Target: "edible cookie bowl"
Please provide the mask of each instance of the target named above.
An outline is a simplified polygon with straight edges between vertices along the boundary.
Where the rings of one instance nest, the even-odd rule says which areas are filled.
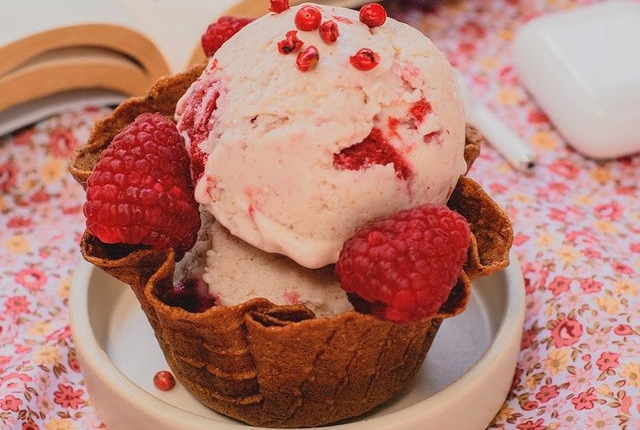
[[[254,300],[235,308],[215,308],[200,314],[192,314],[182,309],[165,305],[156,297],[155,289],[172,282],[175,261],[173,251],[160,252],[146,249],[131,250],[126,247],[104,244],[87,233],[82,240],[82,252],[87,260],[132,287],[146,314],[173,371],[180,381],[196,379],[192,393],[221,413],[246,419],[245,411],[256,417],[252,424],[259,425],[272,424],[263,422],[264,395],[254,390],[264,390],[264,378],[279,376],[285,369],[297,376],[309,374],[309,365],[319,352],[350,351],[360,357],[355,361],[350,357],[328,359],[336,367],[322,371],[328,383],[319,393],[333,393],[339,381],[334,376],[344,371],[345,363],[356,362],[362,365],[359,375],[349,375],[349,387],[355,387],[356,378],[369,389],[372,370],[385,373],[378,382],[378,387],[385,392],[376,396],[366,395],[371,403],[361,404],[355,413],[348,402],[339,405],[346,410],[339,415],[343,419],[363,413],[393,397],[410,381],[421,366],[442,318],[455,315],[462,311],[469,300],[470,282],[467,275],[463,275],[447,305],[437,317],[417,324],[401,325],[380,321],[371,316],[353,312],[330,319],[315,320],[304,308],[277,306],[259,299]],[[197,69],[159,82],[147,98],[132,100],[116,109],[113,116],[98,124],[93,137],[98,147],[110,141],[101,131],[114,132],[140,112],[155,109],[173,109],[172,104],[164,99],[164,88],[174,95],[187,85],[176,85],[176,80],[190,80],[197,75]],[[499,270],[505,266],[508,259],[492,260],[496,245],[492,240],[504,241],[502,236],[485,235],[475,243],[490,249],[477,248],[470,256],[467,271],[474,279],[485,273]],[[473,181],[463,179],[450,204],[463,203],[477,214],[500,210],[493,204],[483,207],[485,195]],[[87,177],[90,170],[83,166],[96,160],[96,147],[90,144],[77,154],[73,164],[73,173],[78,178]],[[307,336],[307,359],[299,361],[300,367],[295,370],[289,361],[284,368],[276,364],[289,352],[300,358],[300,336]],[[278,404],[291,405],[291,394],[300,381],[294,381],[281,392],[282,380],[272,381],[277,391],[270,393]],[[253,364],[254,354],[267,360],[263,364],[266,376],[259,375],[257,367]],[[252,339],[263,337],[267,343],[247,347],[246,329]],[[222,392],[226,396],[211,396],[200,389],[204,382],[214,390]],[[186,358],[186,354],[208,357],[208,362]],[[381,346],[390,347],[382,357],[386,362],[379,362]],[[278,339],[270,339],[275,333],[281,343],[278,347],[272,344]],[[343,394],[351,400],[358,399],[352,392]],[[320,413],[316,402],[312,407],[314,414]],[[466,195],[480,192],[480,199]],[[192,337],[186,337],[183,331],[197,334]],[[265,348],[258,352],[249,352],[252,348]],[[322,398],[319,403],[324,405],[330,399]],[[412,351],[413,357],[405,356],[407,350]],[[366,350],[370,354],[367,359],[362,355]],[[488,227],[480,221],[479,228]],[[508,222],[502,228],[508,232]],[[304,425],[296,421],[293,426]],[[279,427],[288,423],[278,422]],[[328,343],[330,337],[335,344]]]

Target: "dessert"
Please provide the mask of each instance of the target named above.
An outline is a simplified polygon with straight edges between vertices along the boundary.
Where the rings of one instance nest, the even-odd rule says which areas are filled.
[[[177,379],[201,402],[216,411],[255,426],[312,428],[359,416],[399,394],[419,369],[443,319],[461,313],[467,304],[472,280],[506,267],[512,238],[511,225],[505,214],[466,173],[477,156],[482,137],[466,126],[453,75],[443,55],[420,33],[387,17],[380,5],[367,5],[359,11],[308,4],[290,8],[284,0],[272,0],[269,14],[248,23],[217,49],[208,63],[158,81],[146,97],[128,99],[94,127],[88,143],[75,153],[70,172],[87,188],[87,228],[81,243],[84,258],[131,286]],[[177,162],[172,174],[146,180],[164,169],[153,165],[153,152],[186,154],[190,163]],[[164,130],[173,149],[176,130],[185,147],[169,150],[154,140],[154,127]],[[201,208],[202,226],[196,231],[194,200]],[[159,212],[141,196],[150,196],[163,209]],[[134,214],[125,226],[117,211]],[[137,166],[136,159],[141,156],[152,164]],[[102,220],[101,207],[109,212],[117,214]],[[175,218],[190,220],[178,230]],[[174,225],[158,239],[157,229]]]

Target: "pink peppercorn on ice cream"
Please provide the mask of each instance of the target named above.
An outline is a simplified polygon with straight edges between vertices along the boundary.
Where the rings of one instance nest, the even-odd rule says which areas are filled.
[[[192,157],[197,201],[234,235],[263,251],[284,254],[306,268],[318,268],[336,262],[343,243],[363,224],[424,203],[445,204],[467,166],[464,159],[465,121],[452,71],[444,55],[422,33],[389,17],[383,25],[371,28],[362,22],[356,10],[305,4],[277,13],[269,13],[247,25],[217,51],[201,76],[180,101],[176,111],[177,124]],[[302,31],[298,22],[306,8],[317,14],[317,23]],[[317,53],[313,68],[307,71],[298,64],[308,51]],[[335,40],[327,39],[320,28],[330,22]],[[358,61],[367,61],[367,71]]]
[[[481,135],[466,125],[453,74],[443,54],[421,33],[388,17],[380,4],[367,4],[358,11],[309,3],[290,8],[287,0],[270,0],[270,12],[257,19],[223,17],[203,35],[203,49],[212,56],[207,63],[159,80],[144,97],[129,99],[96,124],[86,145],[76,151],[69,170],[87,190],[87,227],[80,246],[85,259],[132,287],[176,379],[200,402],[215,411],[248,424],[265,427],[316,427],[358,417],[399,395],[419,370],[443,320],[463,312],[469,300],[472,280],[495,272],[507,266],[513,231],[508,217],[476,182],[465,176],[479,153]]]

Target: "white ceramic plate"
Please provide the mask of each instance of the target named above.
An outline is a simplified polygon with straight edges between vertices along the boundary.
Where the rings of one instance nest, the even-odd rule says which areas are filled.
[[[322,428],[338,430],[413,430],[427,426],[434,429],[463,430],[484,430],[501,407],[510,387],[518,355],[524,315],[524,285],[516,258],[512,254],[510,266],[503,271],[475,282],[470,304],[462,315],[444,321],[422,369],[413,382],[397,399],[356,420]],[[238,430],[251,427],[220,415],[202,406],[179,384],[167,393],[154,388],[153,377],[156,372],[168,368],[150,327],[131,290],[126,286],[83,261],[73,276],[70,300],[71,326],[88,391],[98,414],[109,430]]]

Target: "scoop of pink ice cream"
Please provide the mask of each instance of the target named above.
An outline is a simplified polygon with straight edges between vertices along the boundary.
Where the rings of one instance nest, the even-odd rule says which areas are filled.
[[[192,157],[197,200],[233,235],[266,252],[284,254],[305,267],[318,268],[335,262],[343,244],[360,226],[404,209],[427,203],[444,204],[467,166],[463,157],[465,121],[459,94],[450,65],[444,55],[418,30],[389,18],[382,26],[371,28],[360,22],[357,10],[319,6],[323,22],[334,22],[339,34],[336,42],[325,43],[319,30],[303,31],[296,27],[295,16],[303,5],[278,13],[269,13],[243,28],[217,51],[202,75],[179,102],[175,117]],[[299,55],[311,46],[318,50],[318,61],[308,71],[296,64]],[[376,66],[364,71],[353,59],[364,48]],[[292,52],[277,47],[293,37],[303,43]]]

